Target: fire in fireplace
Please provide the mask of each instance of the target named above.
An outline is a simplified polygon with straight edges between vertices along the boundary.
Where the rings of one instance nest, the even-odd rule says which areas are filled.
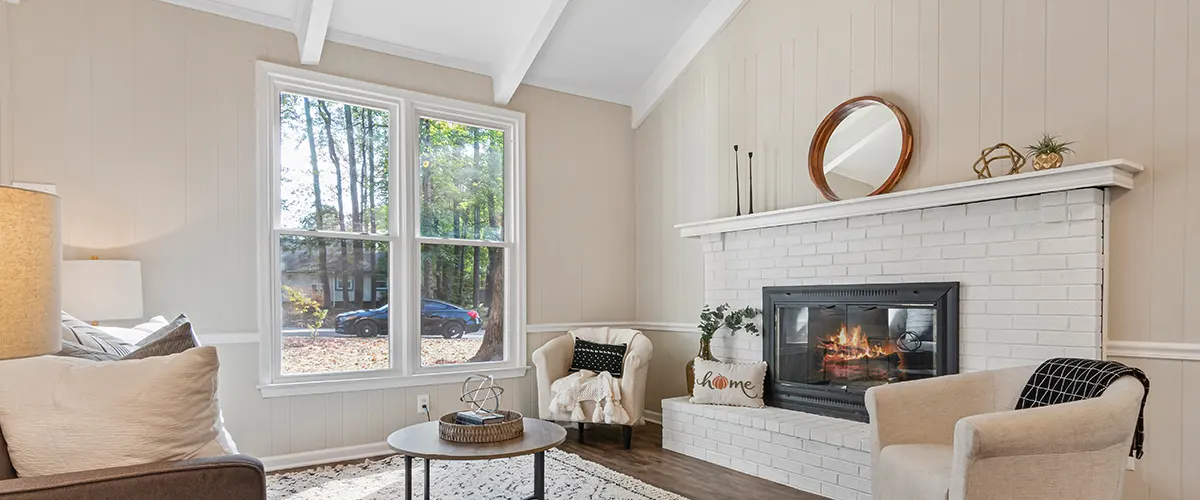
[[[768,405],[863,421],[867,419],[863,396],[868,388],[877,385],[957,373],[957,333],[958,283],[921,283],[917,284],[774,287],[764,288],[764,356],[769,368],[766,401]]]
[[[848,335],[846,325],[842,323],[837,334],[817,339],[821,342],[819,347],[823,352],[819,365],[821,371],[835,379],[856,380],[899,381],[899,371],[902,361],[890,342],[870,342],[859,324],[854,326]]]

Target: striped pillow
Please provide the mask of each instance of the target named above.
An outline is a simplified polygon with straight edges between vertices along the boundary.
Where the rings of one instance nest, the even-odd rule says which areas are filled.
[[[117,361],[122,357],[111,354],[86,348],[79,344],[69,341],[64,340],[60,351],[54,354],[59,356],[96,361]]]
[[[95,351],[119,357],[126,356],[135,350],[135,346],[108,334],[97,328],[62,311],[61,315],[62,325],[62,340],[76,344],[88,350]]]

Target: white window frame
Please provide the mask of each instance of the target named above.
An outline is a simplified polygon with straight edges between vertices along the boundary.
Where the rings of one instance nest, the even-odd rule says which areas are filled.
[[[499,379],[521,377],[526,373],[526,277],[524,175],[524,113],[390,87],[267,62],[256,62],[256,97],[258,142],[257,264],[260,343],[259,387],[264,398],[438,384],[460,382],[466,374],[483,373]],[[388,369],[320,374],[282,375],[282,309],[279,302],[281,283],[279,238],[284,235],[319,236],[389,242],[389,307],[393,313],[389,322],[390,365]],[[389,156],[395,160],[390,172],[389,226],[387,235],[364,235],[323,230],[319,233],[280,227],[280,122],[279,93],[286,92],[389,111]],[[424,244],[452,244],[505,248],[504,361],[425,367],[420,366],[420,246]],[[507,139],[505,150],[504,242],[496,242],[425,237],[418,234],[420,211],[419,185],[417,121],[423,117],[503,130]],[[398,336],[399,331],[418,333]]]

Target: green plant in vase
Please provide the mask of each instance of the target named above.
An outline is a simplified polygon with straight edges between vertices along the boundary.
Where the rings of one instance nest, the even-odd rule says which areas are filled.
[[[1047,133],[1043,135],[1039,141],[1031,145],[1027,146],[1027,150],[1034,160],[1033,167],[1035,170],[1046,170],[1061,167],[1063,163],[1065,155],[1071,154],[1075,153],[1069,146],[1075,142],[1071,141],[1064,141],[1060,140],[1059,136],[1053,136]]]
[[[739,309],[732,309],[730,305],[726,303],[715,308],[705,305],[701,312],[700,317],[701,323],[697,326],[701,333],[700,340],[700,348],[696,357],[701,359],[715,361],[716,359],[711,353],[711,341],[717,332],[723,327],[729,329],[731,336],[742,330],[755,335],[759,333],[758,326],[751,321],[760,314],[762,310],[749,306]],[[692,396],[695,379],[694,368],[695,359],[689,360],[685,368],[688,393]]]

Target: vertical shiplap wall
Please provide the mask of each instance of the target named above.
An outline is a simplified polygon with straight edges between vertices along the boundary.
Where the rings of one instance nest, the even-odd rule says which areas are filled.
[[[807,155],[813,130],[828,111],[848,97],[869,94],[885,97],[902,107],[915,127],[917,150],[909,171],[897,189],[905,190],[973,179],[971,167],[982,148],[1004,141],[1019,147],[1031,143],[1044,131],[1077,141],[1071,163],[1123,157],[1145,164],[1149,170],[1137,177],[1135,189],[1114,196],[1111,218],[1108,336],[1115,341],[1200,343],[1200,213],[1200,0],[751,0],[729,26],[710,42],[635,134],[638,195],[637,320],[649,322],[690,322],[703,304],[703,272],[698,241],[680,239],[673,224],[734,214],[735,207],[733,144],[741,145],[744,176],[747,150],[755,151],[755,209],[761,211],[823,202],[807,175]],[[1200,416],[1200,363],[1194,361],[1121,359],[1149,370],[1154,386],[1147,413],[1147,456],[1127,481],[1127,499],[1200,499],[1200,480],[1188,473],[1200,465],[1200,433],[1187,424]]]
[[[15,4],[0,2],[0,181],[54,183],[63,199],[65,257],[131,258],[142,261],[146,312],[168,315],[186,311],[202,333],[256,333],[255,261],[256,153],[254,62],[260,60],[297,65],[296,41],[293,34],[194,11],[155,0],[40,0]],[[626,321],[634,315],[634,176],[630,108],[523,85],[508,107],[526,112],[528,318],[531,323]],[[453,385],[262,400],[257,390],[257,344],[222,345],[221,395],[227,422],[245,452],[266,456],[380,441],[392,428],[424,418],[414,411],[415,394],[430,393],[437,412],[452,404]],[[489,105],[493,90],[488,77],[327,42],[319,71]],[[530,378],[505,382],[510,404],[527,410]],[[548,333],[529,337],[530,349],[539,347]]]

